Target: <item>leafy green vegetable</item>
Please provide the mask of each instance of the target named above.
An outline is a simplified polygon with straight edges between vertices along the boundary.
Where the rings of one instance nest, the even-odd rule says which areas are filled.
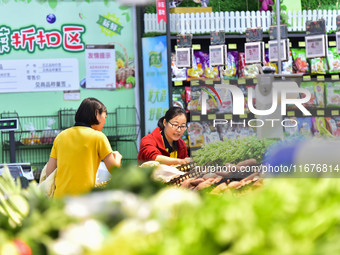
[[[276,141],[272,139],[258,139],[255,135],[250,137],[246,137],[234,139],[230,139],[209,144],[204,146],[198,150],[193,152],[193,157],[196,162],[200,165],[204,165],[214,161],[214,164],[223,165],[226,163],[232,163],[236,164],[244,160],[252,158],[256,159],[258,163],[261,163],[267,147]]]

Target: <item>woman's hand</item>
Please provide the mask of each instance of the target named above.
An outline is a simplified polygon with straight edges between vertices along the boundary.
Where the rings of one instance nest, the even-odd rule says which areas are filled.
[[[118,151],[113,151],[113,152],[108,154],[103,160],[106,166],[110,173],[111,173],[113,167],[119,167],[121,166],[121,162],[122,156]]]
[[[117,166],[120,167],[121,165],[122,155],[117,151],[113,151],[112,153],[114,158],[117,163]]]
[[[187,157],[189,158],[182,159],[178,159],[178,164],[181,165],[186,164],[191,162],[191,158]]]

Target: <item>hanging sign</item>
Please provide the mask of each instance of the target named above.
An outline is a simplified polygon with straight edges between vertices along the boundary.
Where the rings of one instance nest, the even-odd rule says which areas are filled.
[[[227,47],[225,44],[225,33],[224,31],[220,31],[218,32],[211,32],[211,44],[209,47],[209,62],[211,66],[221,66],[226,65],[227,57]]]
[[[192,65],[192,61],[191,61],[193,53],[193,49],[191,48],[177,48],[176,51],[176,62],[177,66],[181,68],[184,67],[191,67]]]
[[[157,17],[158,23],[162,20],[164,20],[165,24],[167,22],[166,11],[166,1],[164,0],[158,0],[156,1],[157,13]]]
[[[258,41],[262,41],[263,39],[263,32],[262,28],[249,28],[247,29],[246,30],[246,41],[249,42]]]
[[[226,59],[227,53],[227,49],[226,45],[210,45],[209,48],[209,62],[211,66],[221,66],[227,64],[225,63],[227,59],[227,57]]]
[[[248,42],[250,43],[245,43],[245,63],[248,64],[260,63],[263,62],[264,58],[264,42]]]
[[[309,58],[315,58],[326,57],[328,49],[328,42],[327,37],[325,34],[321,34],[319,35],[310,35],[305,37],[306,57]]]
[[[272,62],[278,62],[278,45],[277,40],[272,40],[268,42],[269,50],[268,49],[269,57],[269,61]],[[289,40],[287,39],[282,39],[281,42],[281,46],[280,50],[281,56],[281,61],[288,61],[289,44]]]
[[[176,63],[177,67],[181,68],[186,67],[191,67],[192,65],[193,50],[192,45],[192,34],[181,34],[177,35],[177,46],[175,50],[176,52]]]
[[[281,26],[280,24],[280,37],[281,39],[285,39],[288,38],[288,31],[287,26],[286,24],[282,24]],[[269,29],[269,36],[270,40],[276,40],[277,38],[277,26],[270,26]]]

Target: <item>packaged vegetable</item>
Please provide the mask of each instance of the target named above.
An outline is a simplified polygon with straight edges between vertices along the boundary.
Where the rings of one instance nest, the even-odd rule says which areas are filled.
[[[326,74],[328,67],[327,63],[326,58],[313,58],[310,60],[311,68],[311,74]]]
[[[220,141],[220,138],[218,133],[215,127],[214,127],[212,122],[204,122],[202,123],[203,129],[204,143],[205,145],[211,143],[217,142]]]
[[[193,64],[192,68],[188,69],[187,68],[187,73],[188,77],[192,78],[196,78],[203,77],[204,71],[205,62],[208,54],[201,51],[195,51],[194,53],[193,60]]]
[[[293,117],[289,118],[284,118],[285,121],[284,134],[285,137],[297,136],[299,134],[298,130],[297,119],[296,117]]]
[[[297,118],[298,124],[298,130],[300,135],[305,136],[312,136],[312,122],[311,117],[300,117],[302,118]]]
[[[314,92],[315,94],[317,107],[322,108],[326,107],[325,106],[324,93],[324,89],[325,85],[324,82],[315,82],[314,85]]]
[[[328,53],[327,57],[329,69],[329,73],[339,73],[340,71],[340,56],[337,52],[336,47],[329,47],[328,49]]]
[[[326,122],[327,128],[333,136],[340,137],[340,117],[338,116],[336,117],[327,117],[325,118]]]
[[[282,74],[292,74],[293,72],[293,61],[291,49],[289,52],[288,61],[286,61],[282,62]]]
[[[230,90],[225,89],[227,88],[219,87],[215,87],[217,94],[219,95],[222,102],[222,106],[218,100],[218,112],[221,113],[232,113],[233,108],[232,107],[232,96]]]
[[[327,82],[326,85],[326,106],[329,107],[340,107],[340,82]]]
[[[295,73],[308,73],[309,71],[309,66],[306,58],[305,49],[303,48],[292,48],[291,50],[293,58],[293,69]]]
[[[314,136],[327,136],[331,135],[329,131],[327,130],[326,125],[325,118],[323,117],[312,117],[312,127]]]
[[[186,109],[185,98],[185,92],[184,88],[178,87],[174,87],[172,96],[173,106],[182,107],[180,108]]]
[[[237,79],[238,77],[238,52],[236,51],[229,51],[231,52],[227,52],[227,66],[226,64],[222,72],[222,75],[224,79]]]
[[[317,104],[316,98],[314,90],[314,82],[301,82],[300,87],[301,85],[301,88],[307,89],[311,94],[311,96],[310,100],[306,103],[302,104],[306,107],[315,107]]]
[[[172,77],[172,81],[181,81],[186,80],[187,76],[186,74],[187,70],[187,68],[178,68],[176,62],[176,57],[175,53],[171,53],[171,63]]]

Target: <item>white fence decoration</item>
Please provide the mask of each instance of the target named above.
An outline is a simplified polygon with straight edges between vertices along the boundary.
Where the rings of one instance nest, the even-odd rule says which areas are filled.
[[[223,30],[227,33],[245,33],[247,28],[251,28],[262,27],[264,32],[268,31],[273,19],[273,14],[269,11],[250,11],[237,11],[235,12],[222,12],[200,13],[170,14],[170,32],[178,34],[190,33],[194,34],[209,33],[213,31],[218,31]],[[327,31],[336,30],[336,17],[340,14],[340,10],[305,10],[301,11],[288,11],[288,32],[304,32],[306,29],[306,20],[316,20],[321,18],[325,19]],[[157,14],[144,14],[144,33],[153,32],[166,33],[166,26],[163,20],[159,23],[157,21]]]

